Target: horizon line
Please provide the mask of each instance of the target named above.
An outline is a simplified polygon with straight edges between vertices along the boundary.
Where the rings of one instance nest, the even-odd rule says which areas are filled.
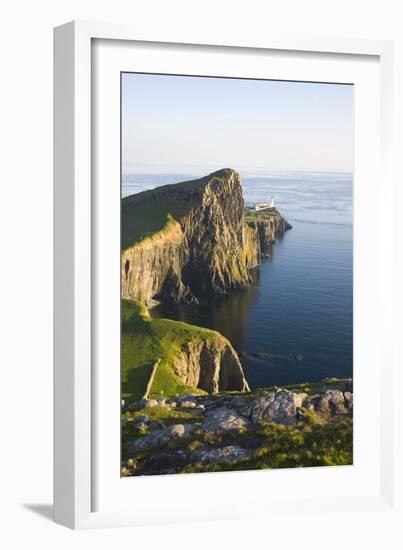
[[[137,174],[151,175],[156,174],[162,174],[166,173],[171,174],[188,174],[195,175],[201,172],[204,173],[212,173],[224,169],[231,169],[241,174],[241,175],[247,173],[250,175],[262,175],[272,173],[346,173],[353,174],[354,168],[278,168],[263,167],[259,168],[233,168],[230,166],[225,166],[218,168],[215,166],[208,167],[194,166],[185,166],[182,168],[166,166],[162,168],[157,166],[153,169],[143,168],[139,166],[138,168],[122,168],[121,177]]]

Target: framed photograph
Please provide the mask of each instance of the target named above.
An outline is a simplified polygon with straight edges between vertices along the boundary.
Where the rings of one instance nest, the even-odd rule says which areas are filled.
[[[76,528],[229,518],[297,512],[308,503],[312,514],[323,510],[394,511],[393,397],[388,390],[393,379],[393,322],[387,305],[393,296],[393,236],[387,233],[389,212],[393,204],[393,179],[391,170],[392,74],[392,45],[388,42],[288,36],[255,37],[251,32],[233,42],[204,33],[199,37],[180,35],[153,37],[124,25],[71,23],[55,28],[55,521]]]

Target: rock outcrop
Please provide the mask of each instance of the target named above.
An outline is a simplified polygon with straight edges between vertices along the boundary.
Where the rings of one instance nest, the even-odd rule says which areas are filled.
[[[269,392],[255,401],[251,408],[251,417],[254,422],[258,422],[262,420],[287,424],[292,424],[298,421],[298,410],[302,407],[304,400],[307,396],[305,393],[296,393],[285,389],[275,392]]]
[[[121,275],[122,287],[122,297],[150,305],[155,297],[163,297],[167,303],[192,302],[194,298],[189,288],[183,284],[181,276],[183,266],[188,262],[189,256],[188,247],[180,223],[171,219],[162,230],[122,252],[122,271]]]
[[[157,205],[166,202],[176,205],[181,205],[180,214],[173,217],[168,215],[166,225],[158,231],[123,250],[121,260],[122,282],[122,297],[143,302],[149,306],[155,299],[167,303],[194,302],[206,296],[226,293],[230,290],[244,287],[251,283],[251,269],[259,265],[261,257],[278,236],[291,227],[276,209],[260,214],[258,218],[245,222],[242,189],[239,174],[232,169],[223,169],[199,180],[166,186],[124,199],[123,207],[125,216],[136,216],[144,206]]]
[[[213,449],[206,447],[198,449],[191,455],[190,460],[192,462],[199,463],[203,465],[210,464],[224,464],[229,463],[233,464],[251,457],[252,452],[237,446],[232,445],[219,448],[213,448]]]
[[[269,252],[271,247],[284,232],[292,228],[292,227],[280,214],[277,209],[272,208],[268,211],[259,212],[256,216],[255,220],[251,219],[246,222],[249,227],[256,233],[259,241],[259,250],[262,255],[267,255]]]
[[[122,202],[121,297],[145,309],[157,301],[173,304],[197,302],[206,297],[247,286],[252,282],[251,270],[259,265],[261,258],[279,235],[291,227],[275,208],[257,214],[245,210],[240,177],[234,170],[224,169],[197,180],[164,186],[125,198]],[[230,342],[219,333],[199,333],[193,329],[186,332],[184,324],[180,325],[181,339],[177,338],[172,324],[166,327],[175,353],[169,353],[169,362],[165,351],[158,343],[163,340],[160,323],[157,337],[153,337],[152,320],[142,314],[142,324],[126,325],[126,339],[136,338],[136,330],[142,330],[152,356],[147,360],[168,362],[174,376],[187,388],[196,388],[212,393],[224,391],[249,391],[240,361]],[[126,369],[138,366],[134,358],[126,354]]]
[[[122,475],[131,476],[170,473],[248,469],[352,464],[353,454],[353,393],[352,380],[327,379],[319,383],[303,384],[298,386],[262,388],[248,393],[221,393],[206,395],[188,394],[167,399],[158,397],[159,407],[153,409],[144,408],[144,402],[139,402],[133,409],[125,408],[122,412]],[[153,415],[153,421],[148,417],[148,413]],[[186,424],[183,418],[186,412]]]
[[[224,337],[218,334],[215,338],[195,339],[186,344],[181,351],[175,358],[172,363],[172,369],[175,375],[186,385],[204,390],[210,393],[215,393],[228,390],[237,391],[249,391],[249,387],[244,375],[242,366],[235,351],[229,341]]]
[[[124,379],[123,386],[128,394],[132,393],[133,385],[124,386],[126,380],[130,380],[131,370],[142,369],[144,374],[135,388],[137,396],[141,395],[143,407],[149,409],[162,405],[161,394],[170,399],[179,393],[188,394],[192,388],[211,393],[223,391],[248,391],[249,387],[244,375],[243,369],[238,357],[230,342],[222,335],[216,331],[168,319],[153,319],[143,304],[134,301],[122,300],[122,350]],[[184,404],[179,399],[178,406],[183,408]],[[190,400],[188,396],[184,403]]]

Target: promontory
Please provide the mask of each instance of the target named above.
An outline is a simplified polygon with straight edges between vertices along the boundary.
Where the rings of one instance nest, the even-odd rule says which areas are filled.
[[[251,281],[251,269],[258,266],[262,256],[279,235],[291,227],[275,208],[255,216],[250,213],[246,218],[240,176],[233,169],[223,169],[200,179],[164,186],[127,197],[122,202],[122,298],[137,300],[149,305],[155,300],[167,303],[193,302],[215,294],[222,294],[247,286]]]
[[[257,267],[276,239],[291,227],[274,207],[258,213],[245,208],[240,177],[233,169],[223,169],[199,179],[163,186],[136,194],[122,199],[122,242],[121,265],[122,321],[122,393],[124,398],[137,399],[143,396],[184,394],[190,391],[213,393],[224,391],[249,391],[241,363],[231,343],[223,336],[215,331],[167,319],[153,319],[147,310],[156,303],[174,304],[183,303],[197,303],[211,299],[212,296],[242,289],[251,283],[251,270]]]

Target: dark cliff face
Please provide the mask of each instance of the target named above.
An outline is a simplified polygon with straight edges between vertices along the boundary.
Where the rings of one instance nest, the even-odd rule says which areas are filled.
[[[225,294],[228,290],[242,287],[249,283],[249,267],[246,261],[244,249],[243,199],[239,175],[231,170],[226,170],[219,173],[219,177],[213,177],[205,187],[198,206],[194,208],[185,216],[180,221],[189,249],[189,260],[183,270],[183,280],[198,297],[215,294]]]
[[[122,251],[122,297],[141,301],[148,305],[155,299],[170,303],[191,302],[212,294],[223,294],[232,289],[241,288],[251,283],[250,269],[258,265],[262,254],[266,254],[268,246],[289,227],[287,223],[275,209],[245,222],[244,217],[244,204],[239,173],[229,169],[223,169],[199,180],[163,187],[125,199],[130,216],[137,216],[140,208],[148,208],[162,204],[172,204],[176,211],[175,220],[171,216],[162,229]]]
[[[284,234],[284,232],[292,228],[292,227],[280,214],[277,209],[271,207],[268,211],[256,214],[255,219],[248,219],[246,222],[249,227],[257,233],[259,241],[260,251],[261,255],[266,255],[270,250],[271,246],[275,243],[278,238]]]

